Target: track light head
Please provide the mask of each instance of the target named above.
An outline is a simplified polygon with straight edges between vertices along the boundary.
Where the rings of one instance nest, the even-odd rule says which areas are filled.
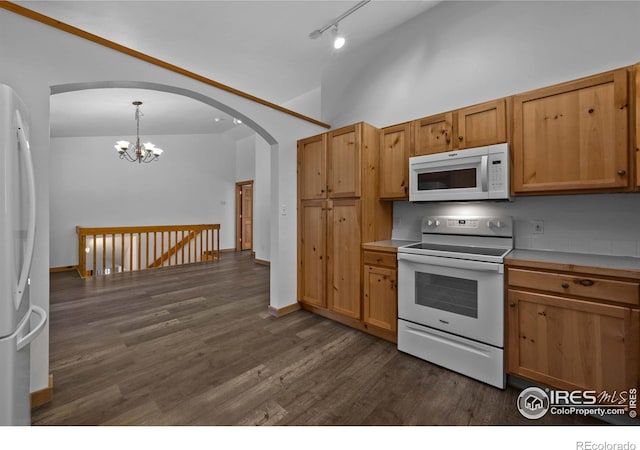
[[[337,24],[332,27],[332,35],[334,39],[333,45],[335,49],[339,49],[343,47],[346,41],[343,35],[339,33],[338,29],[338,25]]]

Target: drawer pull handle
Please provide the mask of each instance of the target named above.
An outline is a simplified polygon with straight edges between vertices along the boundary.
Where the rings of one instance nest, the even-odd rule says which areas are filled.
[[[376,258],[376,262],[378,263],[382,262],[382,258]]]
[[[594,281],[589,279],[581,279],[583,280],[579,280],[579,284],[586,287],[592,286],[594,285]]]
[[[565,289],[569,288],[570,284],[569,286],[569,283],[565,282],[562,282],[561,286],[563,286],[561,287]]]
[[[510,304],[509,302],[509,306],[513,308],[514,306],[515,308],[516,304],[515,302],[511,302]]]

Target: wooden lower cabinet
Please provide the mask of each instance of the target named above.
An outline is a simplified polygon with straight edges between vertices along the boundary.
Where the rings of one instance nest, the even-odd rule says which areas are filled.
[[[363,315],[363,321],[368,326],[375,327],[388,333],[389,340],[397,343],[398,317],[398,264],[396,250],[383,251],[379,249],[376,251],[364,250],[363,255],[364,264],[363,275],[364,280],[362,297]]]
[[[397,270],[390,268],[365,265],[363,272],[364,281],[363,296],[363,321],[367,324],[371,325],[394,332],[397,330]]]
[[[361,319],[360,300],[361,237],[360,216],[360,201],[355,199],[347,199],[345,200],[333,200],[328,210],[329,214],[328,243],[328,305],[331,310],[355,319]]]
[[[397,249],[393,247],[384,247],[365,243],[363,247],[363,264],[362,319],[365,331],[393,342],[397,342]]]
[[[570,265],[560,265],[556,271],[551,262],[549,268],[537,263],[532,267],[519,267],[507,266],[507,297],[506,301],[507,335],[507,372],[558,389],[569,390],[624,391],[638,386],[640,379],[640,311],[639,307],[640,281],[637,277],[607,276],[613,270],[583,267],[578,272]]]
[[[609,305],[548,295],[509,290],[508,295],[509,344],[508,363],[509,372],[562,389],[573,390],[621,391],[637,386],[638,330],[640,311],[625,307]]]
[[[326,249],[327,201],[321,200],[302,201],[299,207],[298,223],[299,231],[298,258],[298,281],[299,299],[308,304],[321,307],[326,307]]]

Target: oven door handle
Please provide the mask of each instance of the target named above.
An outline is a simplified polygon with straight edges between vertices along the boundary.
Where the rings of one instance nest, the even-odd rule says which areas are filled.
[[[504,265],[500,263],[496,263],[458,259],[453,258],[429,256],[430,255],[418,255],[402,253],[397,254],[398,261],[405,261],[417,264],[423,264],[471,270],[504,273]]]

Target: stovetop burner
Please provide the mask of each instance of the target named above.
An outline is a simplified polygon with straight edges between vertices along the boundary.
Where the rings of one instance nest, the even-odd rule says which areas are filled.
[[[503,263],[504,258],[513,248],[513,225],[511,217],[483,217],[439,216],[437,217],[425,217],[422,221],[422,242],[408,245],[398,249],[399,253],[463,259],[499,263]]]

